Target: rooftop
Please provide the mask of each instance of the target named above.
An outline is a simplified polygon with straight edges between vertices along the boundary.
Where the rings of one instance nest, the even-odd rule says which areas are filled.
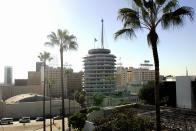
[[[23,102],[31,102],[42,101],[43,100],[43,96],[38,94],[29,93],[27,94],[22,94],[11,97],[6,100],[5,101],[6,104],[11,104]],[[48,96],[47,98],[46,96],[46,100],[49,100]]]

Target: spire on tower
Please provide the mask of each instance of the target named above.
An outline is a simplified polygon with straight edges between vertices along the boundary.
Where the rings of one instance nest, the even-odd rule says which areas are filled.
[[[188,76],[188,70],[186,66],[186,76]]]
[[[102,24],[102,28],[101,41],[101,47],[104,48],[104,44],[103,31],[103,22],[104,20],[103,19],[101,20]]]

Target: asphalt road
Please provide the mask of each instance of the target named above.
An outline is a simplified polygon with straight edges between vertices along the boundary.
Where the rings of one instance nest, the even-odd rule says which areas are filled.
[[[34,120],[30,120],[32,121],[29,123],[27,123],[23,124],[25,123],[14,122],[13,124],[9,125],[0,125],[0,131],[43,131],[43,121],[40,121],[38,122]],[[53,131],[61,131],[61,120],[56,120],[55,119],[54,124],[52,127]],[[50,121],[48,118],[46,121],[46,131],[50,131]],[[68,128],[68,124],[67,124],[68,122],[66,117],[65,119],[65,126],[66,130]]]

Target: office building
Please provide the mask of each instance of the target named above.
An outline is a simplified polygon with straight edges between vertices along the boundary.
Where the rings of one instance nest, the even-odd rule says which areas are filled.
[[[28,80],[27,81],[28,85],[40,85],[41,83],[41,72],[29,71],[28,74]]]
[[[8,85],[12,85],[13,73],[12,75],[13,71],[12,73],[12,67],[10,66],[6,66],[4,69],[4,84]]]
[[[69,96],[73,97],[74,92],[78,90],[78,91],[81,90],[82,90],[82,82],[83,72],[72,72],[65,74],[65,78],[67,79],[68,97]]]
[[[116,74],[116,85],[117,89],[125,88],[127,86],[128,82],[128,68],[125,68],[121,66],[117,67],[116,71],[117,69]]]
[[[36,62],[36,72],[40,72],[41,70],[41,68],[43,64],[43,62]]]
[[[137,68],[136,70],[136,68],[132,70],[132,84],[138,84],[142,85],[145,84],[149,81],[155,80],[155,71],[153,70],[151,70],[143,68]]]
[[[114,78],[115,68],[115,59],[116,57],[114,55],[110,54],[110,50],[108,49],[98,48],[100,49],[92,49],[88,51],[88,56],[84,57],[84,70],[85,68],[84,75],[84,87],[87,93],[87,95],[92,95],[97,93],[101,93],[107,95],[114,91],[115,89],[115,82]]]
[[[62,92],[61,83],[61,68],[59,67],[55,68],[51,67],[47,67],[45,71],[46,71],[46,93],[47,95],[51,94],[52,97],[59,97],[57,98],[61,97]],[[65,94],[64,96],[66,99],[67,95],[67,80],[65,78],[65,74],[64,76],[64,80],[63,78],[64,86],[64,92]],[[42,85],[43,87],[44,77],[44,68],[42,68],[41,71],[41,79]],[[50,83],[50,88],[49,85],[49,81]],[[65,69],[64,70],[65,72]]]
[[[51,92],[51,96],[56,97],[61,97],[61,91],[62,93],[61,84],[61,68],[59,67],[55,68],[51,67],[48,67],[46,70],[46,94],[49,95],[50,95]],[[81,72],[73,72],[73,70],[71,69],[64,68],[64,78],[63,83],[64,81],[64,87],[65,97],[69,96],[67,95],[71,95],[77,90],[81,90],[82,88],[82,77],[83,73]],[[50,86],[49,88],[49,84],[50,82]]]
[[[14,85],[17,86],[27,86],[28,84],[28,79],[15,79]]]

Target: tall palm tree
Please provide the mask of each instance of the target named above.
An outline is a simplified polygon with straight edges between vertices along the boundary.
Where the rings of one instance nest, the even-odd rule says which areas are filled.
[[[73,50],[77,50],[78,46],[77,42],[76,41],[76,37],[73,35],[69,35],[69,32],[66,30],[62,31],[61,29],[58,29],[57,33],[53,32],[46,37],[49,39],[49,42],[46,42],[45,45],[49,45],[55,47],[53,46],[58,46],[60,51],[61,68],[61,84],[62,96],[61,94],[62,102],[62,129],[63,131],[65,130],[64,119],[65,114],[64,111],[64,88],[63,77],[64,79],[63,74],[64,74],[63,69],[63,53],[64,51]],[[66,98],[67,96],[67,90],[66,92]]]
[[[123,8],[119,10],[118,15],[118,19],[120,19],[121,20],[123,24],[123,28],[116,32],[115,35],[115,39],[116,39],[120,36],[124,36],[130,38],[130,39],[135,36],[135,31],[142,29],[146,29],[148,31],[147,38],[148,45],[151,47],[153,55],[155,67],[155,95],[156,115],[156,127],[158,131],[161,130],[160,124],[160,120],[159,91],[159,60],[157,47],[158,41],[158,35],[156,31],[157,27],[161,25],[163,29],[168,29],[169,27],[176,26],[182,26],[184,21],[185,16],[188,16],[192,21],[193,19],[194,12],[193,8],[185,6],[180,7],[178,0],[133,0],[133,4],[134,4],[133,8]]]
[[[44,131],[46,130],[46,126],[45,115],[45,101],[46,91],[45,87],[46,83],[45,84],[46,79],[45,75],[46,61],[50,61],[54,58],[50,57],[50,53],[49,52],[45,52],[45,50],[42,54],[40,51],[40,55],[39,53],[38,58],[39,58],[42,63],[43,61],[44,67],[44,83],[43,96],[44,94],[43,101],[43,120],[44,118],[43,123],[43,127]]]
[[[54,79],[51,78],[49,79],[48,80],[49,91],[50,97],[50,111],[49,109],[50,113],[50,131],[52,131],[52,87],[55,83]],[[53,120],[53,122],[54,122],[54,121]]]

